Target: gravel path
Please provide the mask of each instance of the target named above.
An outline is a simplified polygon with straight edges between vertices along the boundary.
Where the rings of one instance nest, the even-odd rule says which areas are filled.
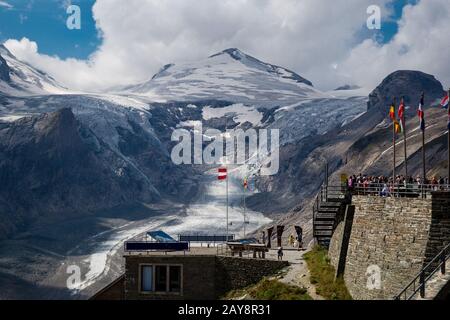
[[[315,300],[324,300],[324,298],[317,294],[315,286],[310,282],[310,274],[308,269],[307,264],[302,256],[309,251],[301,251],[285,249],[283,259],[288,261],[291,265],[287,268],[280,281],[287,284],[302,287],[307,289],[309,295]],[[271,250],[268,256],[269,258],[276,259],[277,251],[275,250]]]

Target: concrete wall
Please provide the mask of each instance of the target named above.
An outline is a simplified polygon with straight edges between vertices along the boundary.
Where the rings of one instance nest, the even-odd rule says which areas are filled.
[[[259,281],[265,276],[271,275],[289,264],[283,261],[259,260],[234,257],[206,256],[193,255],[179,256],[137,256],[126,256],[124,288],[124,295],[125,299],[138,300],[150,300],[167,299],[211,300],[216,299],[231,290],[243,288]],[[182,287],[182,294],[171,294],[139,293],[139,264],[155,264],[182,265],[183,270]]]
[[[344,278],[350,292],[355,299],[391,299],[403,289],[418,273],[425,263],[435,256],[450,239],[450,193],[434,193],[432,199],[390,198],[363,196],[354,196],[353,201],[355,212],[349,237],[348,250],[344,260],[345,267]],[[345,223],[341,222],[334,233],[329,252],[331,262],[337,267],[342,259],[340,255],[342,251],[342,240],[345,234],[344,229]]]

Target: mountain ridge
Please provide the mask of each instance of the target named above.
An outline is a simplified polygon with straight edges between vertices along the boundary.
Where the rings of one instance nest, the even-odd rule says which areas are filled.
[[[275,101],[281,102],[285,99],[285,105],[303,99],[318,97],[327,97],[327,95],[314,88],[311,82],[291,70],[264,62],[244,53],[236,48],[229,48],[201,60],[174,64],[167,64],[149,80],[139,84],[125,87],[119,92],[123,94],[130,94],[141,95],[168,101],[192,101],[210,99],[224,100],[238,102],[244,102],[257,101],[261,103],[269,103]]]
[[[4,74],[0,78],[0,91],[6,95],[15,96],[20,96],[48,94],[59,94],[68,93],[68,89],[60,84],[51,76],[25,62],[18,60],[3,44],[0,47],[0,72]]]

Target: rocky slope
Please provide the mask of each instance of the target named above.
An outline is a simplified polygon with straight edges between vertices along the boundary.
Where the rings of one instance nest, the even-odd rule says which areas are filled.
[[[10,70],[7,64],[5,59],[1,56],[0,57],[0,81],[8,83],[11,79],[10,78]]]
[[[32,117],[23,118],[14,122],[0,124],[0,178],[2,182],[0,186],[0,205],[2,216],[0,236],[4,237],[12,231],[23,229],[37,220],[46,219],[55,219],[59,216],[66,218],[76,214],[91,214],[97,210],[107,207],[113,207],[129,201],[151,202],[157,199],[159,195],[152,185],[131,167],[124,166],[124,161],[112,150],[76,119],[70,109],[62,109],[56,112]]]

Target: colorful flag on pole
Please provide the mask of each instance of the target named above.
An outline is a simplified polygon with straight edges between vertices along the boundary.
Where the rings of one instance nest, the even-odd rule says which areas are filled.
[[[440,104],[443,107],[441,108],[447,109],[448,107],[449,101],[449,97],[447,94],[447,96],[443,98]]]
[[[248,180],[246,176],[243,181],[243,185],[244,189],[248,189]]]
[[[405,109],[404,100],[402,99],[400,104],[398,112],[398,116],[400,121],[400,127],[401,132],[404,132],[404,121],[405,121],[404,117]]]
[[[395,112],[395,103],[393,103],[390,108],[389,116],[393,122],[393,123],[395,130],[396,133],[400,133],[402,132],[402,128],[398,121],[397,120]]]
[[[226,180],[227,178],[227,168],[219,168],[218,171],[219,175],[218,176],[218,180]]]
[[[425,118],[423,107],[424,109],[424,94],[422,94],[421,97],[418,110],[418,115],[420,122],[420,128],[423,132],[425,129],[425,121],[424,116]]]
[[[398,119],[394,119],[395,132],[398,133],[402,133],[403,129],[402,131],[402,127],[401,124],[396,120]]]
[[[395,106],[393,103],[390,108],[389,116],[393,122],[395,119]]]

